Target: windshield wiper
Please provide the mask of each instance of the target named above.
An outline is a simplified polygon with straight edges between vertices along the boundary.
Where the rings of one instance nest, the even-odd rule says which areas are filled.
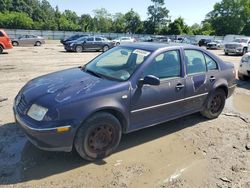
[[[101,78],[104,77],[100,74],[96,73],[96,72],[85,68],[85,72],[89,73],[97,77]]]

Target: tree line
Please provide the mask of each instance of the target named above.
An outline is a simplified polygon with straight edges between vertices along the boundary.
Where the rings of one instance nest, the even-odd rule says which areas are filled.
[[[68,10],[61,12],[57,6],[54,9],[47,0],[0,0],[0,28],[17,29],[53,30],[70,31],[95,32],[129,33],[146,34],[178,35],[182,34],[197,35],[215,35],[238,34],[250,35],[250,0],[223,0],[220,2],[215,4],[213,10],[207,14],[205,20],[200,24],[195,24],[191,26],[187,25],[182,17],[172,20],[170,19],[169,10],[166,8],[164,0],[151,0],[152,4],[148,7],[147,12],[148,17],[146,20],[142,20],[139,14],[132,9],[124,14],[119,12],[113,15],[111,14],[104,8],[93,10],[93,16],[87,14],[77,15],[74,11]]]

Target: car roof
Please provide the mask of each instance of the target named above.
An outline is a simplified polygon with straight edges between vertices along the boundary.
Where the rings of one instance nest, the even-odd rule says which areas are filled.
[[[130,44],[132,43],[123,44],[120,46],[135,48],[142,49],[150,51],[154,51],[165,48],[184,47],[197,48],[199,47],[195,47],[197,46],[181,43],[172,43],[166,44],[160,43],[156,43],[148,42],[150,43],[144,42],[140,42],[142,43],[134,43]]]

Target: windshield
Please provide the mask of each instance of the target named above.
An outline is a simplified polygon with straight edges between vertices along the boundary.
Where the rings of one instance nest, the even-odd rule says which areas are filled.
[[[249,41],[246,39],[236,39],[232,42],[243,43],[247,43]]]
[[[120,81],[124,81],[129,79],[138,67],[138,66],[142,64],[150,54],[150,52],[144,50],[125,47],[116,47],[99,56],[95,59],[85,66],[85,71],[108,79],[112,79]]]
[[[81,37],[77,39],[75,40],[77,41],[85,41],[86,39],[86,37]]]

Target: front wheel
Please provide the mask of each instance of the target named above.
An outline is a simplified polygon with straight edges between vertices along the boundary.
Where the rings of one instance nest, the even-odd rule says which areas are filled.
[[[243,55],[247,53],[248,49],[246,48],[244,48],[242,54]]]
[[[218,117],[221,113],[223,110],[225,105],[226,97],[225,91],[221,89],[216,89],[214,93],[210,95],[208,99],[204,109],[201,113],[203,116],[209,119],[214,119]]]
[[[105,112],[101,112],[94,115],[87,120],[79,129],[76,135],[74,144],[75,148],[78,153],[82,158],[87,160],[92,161],[103,158],[108,156],[116,149],[119,144],[121,137],[122,133],[121,129],[121,125],[118,119],[111,114]]]
[[[77,53],[81,53],[83,51],[83,47],[79,45],[77,45],[75,49],[75,50]]]

